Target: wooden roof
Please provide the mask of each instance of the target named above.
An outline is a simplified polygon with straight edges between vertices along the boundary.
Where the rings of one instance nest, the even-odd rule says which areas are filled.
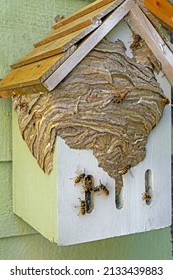
[[[0,97],[7,97],[19,94],[35,93],[42,92],[48,92],[54,89],[68,74],[108,33],[123,17],[129,13],[133,19],[131,21],[132,27],[135,26],[135,22],[136,12],[132,11],[139,8],[137,4],[132,0],[98,0],[68,17],[63,19],[55,24],[52,31],[44,38],[35,44],[33,49],[25,56],[12,65],[12,69],[4,79],[0,83]],[[165,62],[166,68],[169,68],[168,78],[173,76],[173,61],[170,66],[170,56],[172,53],[166,45],[166,52],[168,52],[168,61]],[[162,67],[164,64],[165,49],[163,54],[158,53],[159,61],[161,57]],[[152,39],[147,38],[147,34],[145,35],[146,30],[143,32],[145,41]],[[159,43],[155,41],[153,46],[151,43],[151,49]],[[154,36],[149,33],[149,37]],[[165,44],[161,38],[161,43]],[[140,21],[139,17],[136,19]],[[141,30],[138,32],[140,35]],[[139,9],[141,13],[143,12]]]
[[[152,0],[144,0],[144,4],[148,9],[150,11],[162,21],[163,25],[164,25],[173,31],[173,0],[171,3],[171,0],[156,0],[158,1]]]

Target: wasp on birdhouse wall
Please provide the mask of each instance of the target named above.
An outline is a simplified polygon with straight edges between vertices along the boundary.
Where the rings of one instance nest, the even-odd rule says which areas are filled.
[[[83,215],[92,213],[94,208],[94,194],[97,192],[104,194],[106,196],[110,195],[109,194],[109,191],[107,187],[108,186],[106,186],[100,182],[100,185],[96,187],[94,185],[94,177],[90,174],[85,174],[85,172],[81,172],[80,174],[75,177],[74,178],[74,185],[81,185],[84,191],[84,199],[79,198],[80,202],[80,205],[74,207],[79,207],[80,209],[80,214]]]
[[[85,173],[83,173],[85,172],[81,173],[78,175],[74,177],[74,184],[76,185],[80,183],[82,184],[85,177]]]
[[[100,185],[94,188],[94,192],[100,192],[105,195],[108,196],[109,195],[109,191],[107,187],[108,186],[103,185],[100,180]]]

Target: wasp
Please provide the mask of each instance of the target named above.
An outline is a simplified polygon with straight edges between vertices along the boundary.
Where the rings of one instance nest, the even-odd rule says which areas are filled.
[[[56,15],[54,19],[55,23],[57,23],[63,19],[66,18],[62,15],[57,15],[57,17]]]
[[[129,164],[127,165],[126,165],[118,170],[118,174],[122,175],[126,174],[131,167],[131,165]]]
[[[81,200],[79,197],[80,203],[80,205],[78,206],[74,206],[77,208],[79,207],[80,209],[80,211],[78,215],[81,215],[79,214],[84,215],[86,214],[86,204],[85,200]]]
[[[128,93],[123,92],[121,93],[116,97],[113,99],[113,103],[118,103],[119,104],[123,102],[127,94]]]
[[[123,92],[119,94],[120,103],[122,103],[124,100],[127,94],[128,93]]]
[[[86,175],[83,171],[82,173],[81,173],[75,177],[74,178],[74,183],[75,185],[81,183],[83,183],[84,179]]]
[[[43,117],[41,113],[35,112],[34,114],[34,118],[39,119],[41,119]]]
[[[170,103],[169,99],[165,97],[161,98],[161,100],[162,104],[166,105]]]
[[[21,111],[27,111],[28,107],[27,103],[23,102],[24,103],[20,103],[19,107]]]
[[[81,210],[80,211],[83,216],[86,213],[91,213],[93,209],[93,197],[94,183],[93,176],[91,175],[86,175],[84,170],[84,172],[83,172],[74,178],[74,181],[75,185],[80,183],[83,188],[85,197],[84,196],[84,200],[80,200],[80,206]]]
[[[99,187],[100,187],[101,192],[103,192],[107,197],[109,195],[109,191],[107,187],[101,183]]]
[[[94,192],[98,192],[99,191],[107,196],[109,195],[109,191],[107,187],[108,186],[103,185],[100,180],[100,185],[99,186],[94,188]]]
[[[93,177],[92,175],[87,175],[86,177],[85,175],[84,182],[84,190],[94,191],[92,190],[94,190]]]
[[[100,190],[100,186],[94,188],[94,192],[99,192]]]
[[[93,210],[93,192],[88,189],[86,190],[85,191],[85,197],[86,211],[88,214],[92,212]]]
[[[151,199],[151,195],[148,195],[150,194],[146,192],[142,194],[142,199],[147,202],[148,201]]]
[[[132,44],[130,46],[131,49],[134,49],[139,47],[140,46],[140,42],[142,38],[141,37],[139,34],[135,34],[133,37],[133,39],[134,39]]]
[[[84,184],[83,188],[84,186],[85,199],[86,207],[86,211],[87,213],[91,213],[93,209],[93,196],[94,186],[93,177],[92,175],[89,175],[85,176],[84,180]]]

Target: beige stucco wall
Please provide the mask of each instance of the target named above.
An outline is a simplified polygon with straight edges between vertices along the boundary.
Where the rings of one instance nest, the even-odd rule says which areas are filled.
[[[12,108],[10,99],[0,100],[0,259],[96,259],[170,259],[171,255],[170,228],[117,238],[113,238],[101,241],[66,247],[59,247],[55,244],[51,243],[35,231],[28,225],[19,218],[13,214],[12,209],[12,141],[12,129],[11,114]],[[50,31],[55,16],[59,14],[67,15],[91,2],[86,0],[13,0],[0,0],[1,15],[0,20],[0,78],[3,78],[9,70],[12,63],[32,49],[32,45]]]

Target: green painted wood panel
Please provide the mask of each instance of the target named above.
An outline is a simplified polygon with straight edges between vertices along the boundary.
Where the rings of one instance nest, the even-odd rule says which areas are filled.
[[[31,225],[45,236],[50,240],[56,242],[57,238],[57,204],[56,169],[56,165],[54,161],[54,170],[48,175],[43,172],[39,167],[36,160],[32,155],[29,150],[26,143],[22,138],[19,129],[17,119],[17,115],[14,111],[13,116],[13,182],[13,206],[14,212],[20,217]]]
[[[27,224],[24,222],[14,214],[12,208],[13,208],[12,197],[12,163],[10,162],[0,162],[0,238],[2,238],[19,235],[23,235],[27,234],[36,233],[36,231]]]

